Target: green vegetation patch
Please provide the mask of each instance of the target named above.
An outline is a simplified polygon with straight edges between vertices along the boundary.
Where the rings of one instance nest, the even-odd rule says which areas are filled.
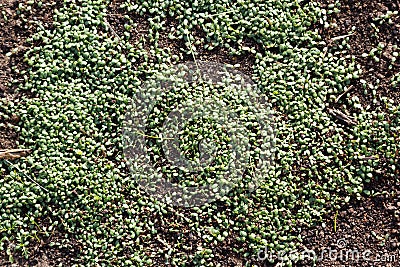
[[[1,247],[11,256],[19,252],[28,257],[30,248],[58,232],[63,236],[54,240],[51,245],[77,251],[75,264],[90,266],[154,266],[159,263],[177,266],[222,266],[218,259],[218,246],[248,259],[265,247],[274,252],[288,251],[301,247],[300,230],[321,219],[323,215],[337,209],[353,195],[360,196],[366,183],[374,180],[398,176],[398,158],[400,123],[400,111],[390,99],[377,99],[382,105],[375,110],[361,105],[356,96],[345,100],[351,113],[334,105],[336,98],[347,89],[352,79],[357,79],[360,73],[352,57],[341,51],[330,51],[315,28],[328,27],[327,14],[338,11],[338,5],[330,5],[328,10],[321,9],[317,3],[287,0],[271,1],[125,1],[120,8],[129,18],[123,34],[116,32],[108,22],[108,1],[65,0],[61,8],[55,11],[53,29],[41,27],[31,40],[33,48],[26,53],[26,60],[30,67],[20,88],[35,93],[24,105],[9,108],[21,117],[21,145],[33,150],[32,154],[10,165],[11,174],[0,177],[0,229]],[[124,154],[122,126],[133,97],[142,89],[145,81],[170,68],[188,56],[195,62],[201,48],[214,52],[218,48],[226,49],[233,56],[251,55],[254,59],[252,79],[274,110],[276,138],[274,163],[264,174],[262,183],[251,193],[240,183],[219,200],[199,207],[178,208],[157,200],[141,190],[129,171]],[[230,157],[226,155],[228,134],[214,126],[211,120],[189,120],[181,133],[180,146],[190,160],[199,156],[197,141],[209,138],[221,141],[217,154],[222,164]],[[148,35],[137,40],[133,37],[136,16],[146,17],[149,23]],[[157,135],[157,124],[165,120],[165,114],[155,112],[150,115],[150,125],[144,134],[150,136]],[[160,102],[160,110],[168,110],[176,99],[189,97],[193,91],[175,90],[172,101]],[[182,43],[181,53],[177,54],[159,41],[162,34],[167,34],[169,42]],[[160,163],[160,170],[173,181],[179,169]],[[181,184],[203,183],[215,170],[208,168],[201,179],[186,178]],[[241,102],[234,95],[221,95],[228,103]],[[162,161],[165,155],[156,150],[152,159]],[[148,147],[159,147],[153,138],[147,138]],[[173,19],[176,23],[173,28],[166,22]],[[245,122],[256,122],[249,114]],[[293,260],[286,258],[286,264],[291,265]],[[253,147],[261,147],[255,140]],[[248,177],[253,177],[249,167]],[[0,162],[4,168],[8,162]]]

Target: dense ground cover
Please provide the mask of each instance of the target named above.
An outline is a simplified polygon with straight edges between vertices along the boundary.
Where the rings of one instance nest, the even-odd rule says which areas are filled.
[[[376,193],[368,185],[384,180],[398,181],[399,167],[399,101],[395,98],[398,74],[398,50],[393,42],[388,51],[378,42],[369,52],[360,56],[380,63],[383,54],[391,71],[384,92],[380,92],[375,80],[360,79],[363,68],[350,51],[350,36],[325,38],[334,23],[332,19],[341,7],[339,2],[322,7],[317,2],[283,1],[251,1],[220,2],[204,1],[66,1],[52,5],[29,1],[18,6],[18,13],[28,16],[40,9],[54,10],[53,23],[46,25],[37,20],[37,32],[27,40],[25,59],[27,70],[21,70],[20,91],[32,94],[19,103],[7,100],[1,114],[8,121],[14,114],[20,121],[20,145],[33,151],[30,155],[12,163],[2,161],[1,192],[1,218],[0,223],[2,246],[10,261],[22,254],[28,258],[35,246],[50,246],[73,254],[68,264],[129,266],[136,265],[236,266],[244,263],[263,264],[250,258],[266,247],[275,252],[302,249],[301,231],[338,209],[352,198]],[[246,178],[227,197],[199,207],[183,208],[170,206],[151,197],[138,187],[127,166],[123,151],[122,125],[132,97],[146,88],[143,83],[157,74],[170,70],[173,64],[200,60],[228,63],[251,77],[274,110],[276,137],[275,163],[265,175],[263,183],[251,194],[246,189]],[[385,22],[396,18],[397,14],[387,12],[376,20]],[[167,109],[171,103],[161,101],[160,105]],[[357,95],[347,94],[356,86]],[[157,147],[149,136],[149,145]],[[178,92],[175,98],[188,95]],[[203,133],[201,127],[191,131]],[[254,175],[249,167],[248,176]]]

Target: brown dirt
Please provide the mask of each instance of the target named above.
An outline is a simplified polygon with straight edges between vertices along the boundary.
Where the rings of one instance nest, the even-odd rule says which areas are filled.
[[[392,24],[387,20],[377,20],[378,17],[390,11],[400,11],[400,4],[399,0],[384,0],[372,1],[350,0],[341,0],[340,13],[331,15],[331,23],[337,24],[337,28],[327,29],[320,29],[320,32],[332,48],[337,48],[342,43],[343,39],[331,42],[333,38],[346,35],[352,33],[349,37],[349,44],[351,48],[347,50],[349,54],[355,56],[356,63],[361,65],[363,72],[359,80],[353,81],[354,90],[351,90],[346,97],[357,95],[364,106],[369,105],[373,107],[380,104],[373,104],[374,97],[370,89],[365,95],[360,79],[362,79],[371,84],[378,85],[377,92],[377,96],[384,96],[394,100],[396,104],[400,104],[400,87],[394,88],[390,81],[394,74],[400,72],[400,61],[399,57],[395,62],[391,63],[393,47],[397,45],[398,47],[397,51],[400,52],[400,14],[391,16]],[[385,44],[381,54],[375,53],[379,59],[379,62],[374,61],[372,57],[362,57],[364,53],[369,54],[373,48],[377,48],[379,43]],[[323,0],[318,0],[325,5],[333,1]]]
[[[315,266],[327,267],[330,266],[352,266],[356,267],[369,266],[399,266],[400,261],[400,186],[398,183],[388,181],[379,186],[375,186],[375,191],[387,191],[387,193],[373,197],[364,197],[359,200],[355,199],[341,209],[336,216],[336,232],[334,228],[335,213],[325,216],[324,220],[326,227],[319,225],[310,230],[303,231],[304,240],[303,244],[310,250],[314,250],[320,259]],[[323,250],[337,250],[337,254],[331,253],[332,257],[326,256],[321,256]],[[350,253],[347,259],[346,254],[352,251],[357,251],[360,255],[352,257]],[[310,261],[306,261],[297,266],[312,266]],[[362,255],[370,251],[370,257],[364,259]]]

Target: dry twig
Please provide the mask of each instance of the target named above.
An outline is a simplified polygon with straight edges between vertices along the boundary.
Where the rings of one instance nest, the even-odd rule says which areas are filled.
[[[330,42],[331,41],[334,41],[342,39],[353,35],[353,32],[352,34],[342,35],[343,36],[338,36],[331,38]]]
[[[357,120],[355,118],[345,114],[342,112],[334,108],[332,109],[328,108],[327,110],[329,114],[330,114],[339,120],[343,121],[350,125],[355,125],[357,124]]]
[[[28,149],[0,149],[0,159],[13,160],[22,157],[26,156],[32,150]]]
[[[340,99],[340,98],[349,92],[353,89],[353,85],[350,85],[348,89],[346,90],[340,95],[336,98],[335,103],[337,103]]]

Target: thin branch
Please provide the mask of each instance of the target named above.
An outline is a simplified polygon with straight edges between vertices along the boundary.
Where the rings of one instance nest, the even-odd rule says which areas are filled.
[[[369,156],[358,158],[361,160],[378,160],[379,159],[379,155],[374,155],[376,156]]]
[[[39,187],[47,192],[50,192],[45,188],[43,187],[34,180],[19,169],[19,167],[13,164],[7,160],[4,161],[8,164],[10,164],[8,165],[15,168],[28,179],[34,183]]]
[[[193,57],[196,67],[197,71],[197,73],[199,76],[199,78],[202,84],[202,86],[205,92],[205,84],[203,79],[203,75],[202,77],[201,72],[196,58],[194,52],[192,45],[192,43],[190,39],[190,37],[188,34],[187,36],[190,48],[191,53]]]
[[[210,17],[219,16],[220,15],[232,13],[237,11],[235,10],[231,10],[229,11],[223,12],[211,15],[205,15],[206,17]]]
[[[334,41],[342,39],[353,35],[355,34],[353,33],[351,34],[350,34],[339,36],[333,38],[332,37],[330,41]]]
[[[119,36],[109,23],[105,17],[104,16],[104,21],[106,25],[110,28],[113,34],[114,36],[115,34],[115,36],[118,40],[122,40],[121,39]]]
[[[340,95],[336,98],[335,103],[337,103],[340,99],[340,98],[349,92],[353,89],[353,85],[350,85],[348,89],[346,90]]]
[[[111,16],[124,17],[122,14],[116,13],[109,13],[106,15]]]
[[[193,50],[192,45],[190,38],[190,37],[188,34],[187,36],[190,48],[191,53],[193,57],[197,70],[199,73],[199,68],[195,55]]]
[[[166,140],[174,140],[174,138],[165,138],[157,136],[153,136],[147,135],[144,133],[139,131],[135,131],[136,133],[142,136],[149,138],[157,139]]]
[[[345,114],[342,112],[334,108],[332,109],[328,108],[327,110],[329,114],[330,114],[339,120],[343,121],[350,125],[357,125],[357,120],[355,118]]]
[[[0,159],[13,160],[22,157],[26,156],[27,154],[31,152],[31,150],[29,149],[0,149]]]

